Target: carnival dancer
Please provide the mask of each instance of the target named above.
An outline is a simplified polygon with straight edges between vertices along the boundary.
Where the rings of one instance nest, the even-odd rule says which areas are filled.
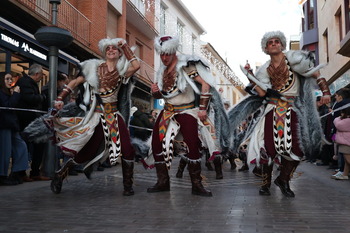
[[[259,195],[270,195],[270,187],[274,162],[280,166],[280,175],[273,181],[286,197],[295,197],[294,193],[290,188],[289,182],[302,157],[320,149],[323,135],[317,110],[313,87],[317,83],[323,94],[321,101],[326,104],[330,102],[330,91],[324,77],[320,75],[319,69],[323,67],[322,65],[315,67],[313,54],[306,51],[286,51],[286,39],[283,33],[277,30],[265,33],[261,41],[261,50],[270,56],[270,60],[258,69],[255,75],[250,71],[250,66],[241,67],[242,71],[246,74],[251,83],[248,92],[257,94],[243,100],[233,109],[229,113],[230,124],[233,129],[248,116],[258,111],[262,113],[256,116],[256,123],[253,127],[249,127],[245,137],[240,143],[247,144],[248,161],[257,165],[262,172],[263,182],[259,191]]]
[[[207,65],[198,57],[186,55],[177,55],[176,52],[179,45],[178,38],[173,36],[164,36],[155,39],[155,49],[160,55],[162,63],[160,68],[157,74],[156,83],[152,84],[151,89],[153,97],[158,99],[162,98],[166,101],[164,108],[159,115],[155,123],[152,136],[152,151],[158,179],[157,183],[152,187],[148,188],[148,192],[170,191],[170,181],[168,173],[173,157],[175,143],[180,142],[185,147],[186,155],[184,157],[188,162],[188,168],[192,184],[192,194],[204,196],[212,196],[211,192],[203,187],[201,175],[201,155],[200,150],[202,146],[208,149],[213,159],[221,159],[220,153],[221,149],[228,147],[228,136],[227,132],[228,120],[226,115],[219,95],[212,86],[214,80],[210,73]],[[215,119],[215,127],[208,118],[208,114],[210,101],[216,116]],[[199,107],[196,107],[196,96],[199,96]]]
[[[134,191],[132,187],[133,181],[133,173],[135,152],[130,142],[130,138],[126,123],[128,123],[130,111],[130,96],[131,91],[128,86],[130,78],[140,67],[139,62],[124,39],[116,38],[112,39],[101,39],[98,45],[100,50],[104,57],[103,61],[95,58],[81,63],[82,74],[68,84],[59,95],[55,103],[55,108],[60,110],[54,120],[55,137],[59,146],[65,154],[72,157],[55,174],[51,187],[54,192],[59,193],[61,189],[63,179],[66,177],[68,169],[75,164],[87,163],[84,169],[85,173],[89,179],[92,171],[92,166],[96,163],[104,161],[109,157],[110,162],[113,166],[117,161],[118,157],[121,156],[124,190],[123,195],[128,196],[133,195]],[[81,102],[78,107],[83,110],[85,116],[59,117],[61,112],[71,112],[64,109],[62,100],[78,86],[83,93]]]

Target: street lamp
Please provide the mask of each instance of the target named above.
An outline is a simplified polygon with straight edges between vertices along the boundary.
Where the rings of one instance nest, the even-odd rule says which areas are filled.
[[[61,0],[50,0],[50,4],[52,4],[52,25],[42,27],[38,29],[34,36],[38,42],[48,47],[49,47],[49,98],[50,108],[52,108],[55,100],[57,96],[57,78],[58,56],[58,49],[66,47],[72,43],[73,39],[72,35],[69,31],[64,29],[57,26],[57,18],[58,6],[61,2]],[[49,144],[45,161],[45,169],[49,176],[53,176],[56,169],[56,148],[50,142]]]

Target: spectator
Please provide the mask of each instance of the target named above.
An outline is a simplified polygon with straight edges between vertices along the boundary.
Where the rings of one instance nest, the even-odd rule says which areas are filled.
[[[339,175],[335,177],[335,179],[340,180],[347,180],[349,179],[348,175],[350,170],[350,107],[347,108],[341,111],[341,116],[340,116],[336,118],[335,117],[334,124],[337,130],[335,141],[338,145],[338,150],[339,154],[342,154],[344,159],[344,168],[342,174]]]
[[[133,115],[130,122],[131,127],[130,127],[133,133],[132,144],[133,144],[136,151],[136,155],[135,160],[137,162],[141,159],[145,158],[148,154],[148,151],[142,149],[142,144],[145,144],[145,142],[151,135],[152,131],[148,129],[153,129],[153,124],[151,123],[149,115],[144,112],[143,106],[139,105]],[[132,127],[132,126],[136,126],[137,127]]]
[[[318,166],[326,166],[330,165],[332,159],[333,153],[333,145],[331,144],[324,144],[322,147],[320,154],[316,157],[319,161],[315,163]],[[321,118],[321,123],[323,131],[325,138],[328,142],[332,141],[331,137],[332,117],[331,115],[326,116],[328,117]],[[328,113],[329,113],[330,109],[327,105],[323,104],[320,103],[321,96],[317,96],[316,103],[318,111],[320,116],[322,116]]]
[[[149,116],[150,121],[152,124],[153,126],[158,116],[158,111],[155,109],[154,109],[150,111],[150,118]]]
[[[43,104],[46,100],[46,97],[40,93],[38,83],[42,80],[43,74],[43,69],[41,65],[37,64],[34,64],[29,67],[28,74],[29,75],[25,74],[17,83],[21,90],[21,96],[20,100],[19,107],[25,109],[42,110]],[[30,176],[33,180],[38,181],[46,181],[51,179],[43,175],[41,169],[41,164],[43,159],[45,144],[43,143],[36,143],[26,142],[31,158],[31,169]],[[32,121],[41,116],[40,113],[32,111],[23,111],[18,115],[20,126],[20,130],[23,131]]]
[[[139,105],[141,106],[137,106],[137,110],[133,113],[133,117],[130,122],[131,125],[136,126],[141,128],[135,128],[133,130],[134,134],[133,136],[140,139],[144,141],[148,139],[150,137],[151,133],[152,132],[146,129],[151,129],[152,129],[152,125],[153,126],[149,119],[148,114],[145,113],[143,107],[144,106]],[[140,129],[142,128],[146,128],[144,129]]]
[[[349,88],[342,88],[335,92],[335,102],[332,108],[334,112],[332,113],[333,117],[333,121],[334,123],[335,118],[339,117],[340,115],[340,111],[335,111],[346,104],[350,103],[350,92]],[[337,178],[335,177],[340,176],[343,174],[344,164],[345,166],[344,161],[343,155],[341,152],[339,155],[337,144],[335,143],[333,148],[334,148],[333,152],[335,160],[337,161],[337,165],[332,167],[332,168],[336,168],[337,166],[338,170],[337,173],[336,173],[330,177],[333,178]],[[337,129],[336,128],[333,123],[333,125],[332,126],[332,137],[337,134],[336,133]]]
[[[0,185],[13,185],[21,183],[24,181],[31,181],[26,175],[26,171],[28,168],[28,153],[26,144],[21,137],[19,133],[19,123],[15,112],[12,110],[1,109],[0,120]],[[20,99],[20,88],[16,86],[12,88],[13,79],[11,74],[2,72],[0,75],[0,107],[16,107]],[[8,173],[11,155],[12,157],[11,177],[8,177]]]
[[[63,73],[58,73],[57,78],[57,95],[63,90],[64,86],[68,84],[69,80],[67,75]],[[49,83],[42,87],[41,92],[45,97],[45,101],[43,103],[43,110],[46,111],[48,110],[50,106],[49,99]],[[70,98],[66,97],[63,101],[65,104],[69,102]]]

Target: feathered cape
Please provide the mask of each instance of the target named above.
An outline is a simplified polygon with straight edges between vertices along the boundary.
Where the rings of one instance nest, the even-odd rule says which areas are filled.
[[[324,65],[320,65],[314,68],[314,61],[309,52],[303,51],[287,51],[286,56],[292,69],[300,80],[300,92],[293,105],[294,110],[298,116],[299,123],[298,126],[298,137],[302,151],[307,155],[318,153],[322,145],[322,139],[324,138],[318,112],[316,106],[316,101],[314,92],[316,86],[316,79],[309,77]],[[244,132],[238,132],[237,127],[252,114],[254,114],[259,108],[262,113],[266,103],[265,98],[256,96],[249,96],[240,102],[230,110],[228,114],[231,130],[231,150],[236,151],[238,150],[238,146],[248,138],[249,138],[254,128],[254,124],[258,121],[253,121],[251,126]],[[271,87],[270,79],[266,69],[270,62],[269,60],[256,72],[256,77],[260,82],[264,84],[266,89]],[[257,113],[255,117],[262,117]]]

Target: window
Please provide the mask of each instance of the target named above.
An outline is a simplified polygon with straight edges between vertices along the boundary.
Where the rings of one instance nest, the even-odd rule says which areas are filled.
[[[107,37],[111,38],[115,38],[117,37],[117,33],[118,17],[117,13],[109,7],[108,9],[107,20]]]
[[[310,30],[314,28],[315,27],[314,22],[315,22],[314,15],[314,0],[309,0],[311,1],[307,1],[307,30]]]
[[[37,0],[36,2],[36,6],[35,10],[37,13],[41,15],[48,20],[52,19],[50,17],[50,5],[49,1],[45,0]]]
[[[141,43],[137,42],[136,43],[136,48],[134,52],[135,56],[141,59],[142,61],[143,57],[142,50],[143,47]]]
[[[145,0],[131,0],[131,1],[140,12],[142,15],[145,15]]]
[[[328,64],[329,62],[329,55],[328,40],[328,29],[324,32],[323,36],[324,44],[324,51],[326,55],[326,60]]]
[[[126,38],[125,39],[128,44],[130,44],[130,36],[128,32],[127,31]]]
[[[196,52],[196,38],[193,34],[191,43],[192,49],[192,54],[194,55]]]
[[[345,34],[347,34],[350,30],[350,5],[349,0],[344,0],[345,16],[345,31],[346,29]]]
[[[0,48],[0,72],[6,72],[6,51],[5,51]]]
[[[164,35],[166,34],[166,30],[165,26],[166,24],[166,10],[165,6],[161,4],[160,7],[160,35]]]
[[[335,15],[335,21],[338,26],[338,30],[339,40],[341,41],[343,39],[342,24],[342,20],[341,7],[340,7]]]
[[[184,31],[184,26],[178,19],[177,24],[177,34],[179,38],[179,51],[183,52],[183,46],[182,48],[183,43]]]

